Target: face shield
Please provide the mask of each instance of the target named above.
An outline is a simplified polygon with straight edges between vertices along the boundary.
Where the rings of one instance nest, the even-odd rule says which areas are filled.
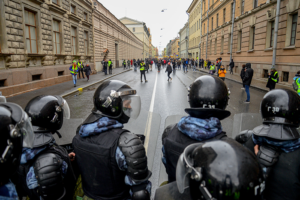
[[[181,155],[177,163],[176,172],[176,180],[178,189],[180,193],[184,193],[184,190],[189,187],[189,178],[197,180],[195,181],[200,181],[202,177],[201,172],[201,167],[200,169],[196,169],[193,167],[194,163],[192,158],[191,157],[192,153],[195,148],[200,146],[200,145],[204,143],[197,143],[188,146]]]
[[[61,106],[63,110],[63,117],[66,119],[70,119],[70,109],[68,104],[66,100],[64,99],[63,98],[63,102]]]
[[[22,134],[23,136],[23,148],[33,148],[34,137],[34,133],[33,128],[31,123],[31,119],[32,118],[28,117],[27,113],[23,113],[25,114],[23,119],[16,125],[15,129],[18,130],[19,134]]]

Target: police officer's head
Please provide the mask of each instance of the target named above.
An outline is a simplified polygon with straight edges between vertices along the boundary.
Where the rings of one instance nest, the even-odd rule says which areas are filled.
[[[64,99],[60,96],[46,95],[42,95],[36,97],[29,101],[30,102],[26,105],[25,110],[27,113],[32,119],[32,125],[37,127],[51,131],[53,133],[61,128],[63,124],[63,119],[65,118],[69,119],[70,117],[70,110],[68,104],[65,99]]]
[[[22,148],[32,148],[34,140],[34,134],[30,119],[28,116],[19,105],[12,103],[7,103],[3,102],[1,97],[0,108],[0,187],[8,181],[11,176],[18,168],[20,161],[20,157],[22,153]]]
[[[99,112],[101,115],[109,117],[117,120],[122,123],[127,123],[130,118],[134,119],[138,117],[140,112],[141,104],[140,96],[136,95],[137,92],[124,82],[116,80],[110,80],[104,82],[99,86],[95,92],[93,97],[94,107],[93,112],[95,113]]]
[[[227,87],[225,83],[221,79],[209,75],[205,75],[200,77],[196,79],[190,87],[189,90],[188,100],[191,108],[184,109],[190,116],[200,118],[206,118],[215,117],[221,120],[231,115],[229,111],[225,110],[228,104],[229,98],[229,92]]]
[[[229,139],[203,143],[193,144],[187,147],[181,155],[178,161],[176,171],[176,179],[179,192],[183,193],[186,188],[190,188],[190,191],[192,199],[219,200],[256,200],[261,199],[261,194],[265,187],[262,171],[255,155],[240,144],[233,140],[228,138]]]

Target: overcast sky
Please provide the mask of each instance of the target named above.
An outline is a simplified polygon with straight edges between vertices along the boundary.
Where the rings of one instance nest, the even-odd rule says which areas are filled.
[[[152,39],[152,43],[154,46],[159,48],[160,53],[166,46],[169,41],[177,36],[179,31],[184,25],[187,22],[188,18],[186,11],[193,0],[97,0],[101,3],[113,14],[119,19],[125,16],[136,20],[145,22],[147,26],[151,29]],[[160,11],[163,9],[168,9],[163,12]]]

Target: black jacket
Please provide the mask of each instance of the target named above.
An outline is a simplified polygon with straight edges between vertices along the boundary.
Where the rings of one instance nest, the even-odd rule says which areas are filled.
[[[243,80],[245,76],[245,68],[242,68],[240,75],[241,79]]]
[[[172,71],[172,67],[169,65],[168,65],[165,72],[167,72],[171,73]]]
[[[278,71],[276,75],[275,74],[274,76],[275,72],[272,72],[268,79],[268,81],[266,87],[272,89],[274,89],[277,82],[275,82],[271,79],[274,78],[272,79],[277,79],[278,77]]]
[[[251,84],[252,79],[253,75],[253,69],[251,67],[251,63],[247,63],[246,66],[247,69],[245,73],[245,77],[243,79],[243,83],[246,85],[250,86]]]
[[[230,62],[229,66],[231,67],[229,68],[233,68],[234,66],[234,62]]]

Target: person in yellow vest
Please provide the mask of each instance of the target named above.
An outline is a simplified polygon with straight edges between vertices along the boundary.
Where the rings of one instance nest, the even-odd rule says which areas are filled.
[[[269,75],[268,81],[266,87],[270,89],[270,91],[274,89],[275,89],[276,83],[278,83],[278,80],[279,76],[277,71],[273,66],[271,69],[271,73],[267,74]]]
[[[112,74],[112,64],[113,66],[111,59],[108,61],[109,74]]]
[[[140,68],[141,78],[141,82],[143,82],[142,79],[143,74],[144,75],[144,79],[146,83],[147,82],[145,72],[146,71],[145,66],[144,60],[142,60],[140,64]]]
[[[80,78],[80,72],[82,74],[83,80],[85,78],[84,75],[84,66],[80,59],[79,60],[77,64],[78,68],[79,72],[78,70],[79,80]]]
[[[299,70],[293,79],[294,80],[293,85],[294,90],[298,93],[299,97],[300,95],[300,72]]]
[[[126,60],[124,58],[123,65],[125,71],[126,68]]]
[[[222,65],[221,66],[218,72],[219,76],[219,78],[221,78],[224,82],[225,80],[225,76],[227,72],[226,71],[225,67]]]
[[[77,79],[77,74],[79,70],[77,64],[78,63],[74,60],[72,65],[70,66],[69,70],[71,74],[73,79],[74,87],[76,87]]]

